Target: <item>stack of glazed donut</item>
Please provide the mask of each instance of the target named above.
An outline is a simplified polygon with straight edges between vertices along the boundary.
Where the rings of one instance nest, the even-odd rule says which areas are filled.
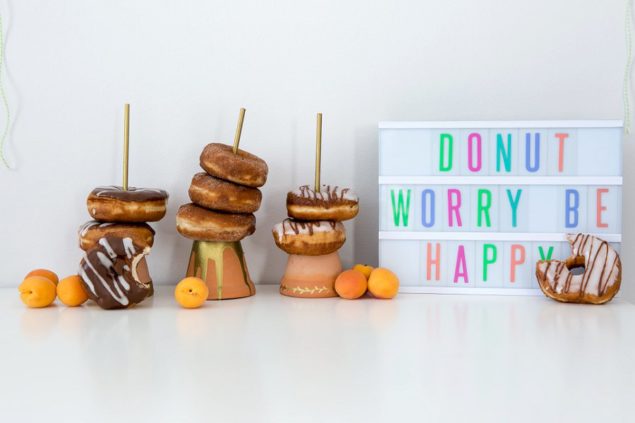
[[[331,254],[339,250],[346,240],[345,229],[341,222],[355,217],[359,212],[358,197],[350,189],[327,185],[322,185],[319,193],[306,185],[287,193],[287,210],[289,218],[273,227],[273,235],[276,245],[288,254],[296,255],[315,256]]]
[[[166,191],[159,189],[112,186],[102,186],[94,189],[87,198],[87,209],[93,220],[87,222],[79,228],[79,247],[86,252],[80,266],[80,273],[87,295],[103,308],[126,308],[153,294],[152,284],[144,257],[153,245],[155,232],[146,222],[160,221],[166,213],[168,195]]]
[[[254,155],[238,148],[235,154],[231,146],[219,143],[210,143],[203,150],[200,157],[200,165],[205,172],[194,174],[188,193],[192,202],[181,206],[177,212],[176,221],[177,230],[181,235],[196,241],[211,241],[236,242],[254,233],[256,220],[254,214],[260,207],[262,195],[258,188],[264,185],[267,179],[268,169],[266,162]]]

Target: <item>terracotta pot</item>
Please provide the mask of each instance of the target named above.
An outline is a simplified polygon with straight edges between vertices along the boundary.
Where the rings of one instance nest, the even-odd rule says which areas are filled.
[[[334,284],[335,280],[342,270],[342,266],[338,253],[336,252],[327,255],[315,256],[289,255],[285,273],[280,283],[280,293],[287,296],[306,298],[319,298],[336,297],[337,295],[334,289]]]
[[[187,276],[195,276],[204,280],[209,288],[208,300],[215,300],[239,298],[255,295],[255,287],[249,275],[242,247],[240,242],[216,242],[194,241],[187,271]]]

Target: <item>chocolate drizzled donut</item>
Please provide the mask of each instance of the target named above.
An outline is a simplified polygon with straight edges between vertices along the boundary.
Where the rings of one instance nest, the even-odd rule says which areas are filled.
[[[289,254],[304,255],[325,255],[337,251],[344,243],[346,239],[346,235],[344,227],[341,222],[327,221],[299,221],[291,219],[286,219],[274,226],[272,232],[276,245],[281,249]]]
[[[564,261],[555,260],[539,261],[536,266],[536,275],[541,289],[548,297],[564,302],[571,302],[600,304],[610,301],[618,291],[621,283],[621,261],[618,254],[606,241],[588,234],[571,234],[566,237],[571,245],[572,255]],[[584,272],[579,274],[571,273],[571,269],[584,267]]]
[[[141,247],[152,247],[154,239],[155,232],[148,224],[142,223],[114,223],[110,222],[88,221],[80,227],[78,232],[79,238],[79,245],[82,250],[87,251],[95,246],[100,239],[108,236],[124,238],[127,237],[131,238],[133,242]]]
[[[337,186],[323,185],[318,193],[307,185],[303,185],[294,191],[288,192],[287,197],[287,206],[288,216],[295,219],[312,221],[319,220],[323,220],[342,221],[351,219],[355,217],[359,211],[358,198],[349,188],[341,188]]]
[[[131,238],[105,237],[100,239],[94,247],[87,251],[80,264],[80,269],[79,273],[88,296],[104,309],[111,309],[126,308],[142,301],[152,293],[152,283],[148,271],[145,256],[151,250],[147,247],[143,249],[133,242]]]

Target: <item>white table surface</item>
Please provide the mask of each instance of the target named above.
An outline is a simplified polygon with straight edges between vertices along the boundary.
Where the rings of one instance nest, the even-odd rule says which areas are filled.
[[[605,306],[564,305],[541,297],[454,296],[403,294],[394,300],[295,299],[279,296],[275,286],[259,286],[255,298],[208,303],[201,310],[183,310],[174,303],[171,287],[159,288],[155,298],[136,308],[123,311],[104,311],[93,305],[70,309],[60,305],[38,310],[24,308],[15,289],[0,289],[0,421],[133,421],[284,422],[427,421],[590,421],[594,422],[635,421],[635,306],[620,298]]]

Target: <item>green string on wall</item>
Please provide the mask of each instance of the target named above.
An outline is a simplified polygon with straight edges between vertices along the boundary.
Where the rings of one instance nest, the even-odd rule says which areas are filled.
[[[626,52],[626,61],[623,86],[624,120],[624,132],[629,135],[631,131],[631,120],[632,122],[630,106],[631,84],[632,62],[633,61],[632,54],[633,54],[632,41],[633,13],[632,0],[625,0],[625,30]]]
[[[10,123],[10,111],[5,89],[4,86],[3,72],[5,63],[5,49],[4,28],[2,16],[0,13],[0,100],[5,111],[5,122],[4,127],[0,136],[0,160],[5,167],[11,168],[5,156],[4,152],[5,142],[9,131]]]

